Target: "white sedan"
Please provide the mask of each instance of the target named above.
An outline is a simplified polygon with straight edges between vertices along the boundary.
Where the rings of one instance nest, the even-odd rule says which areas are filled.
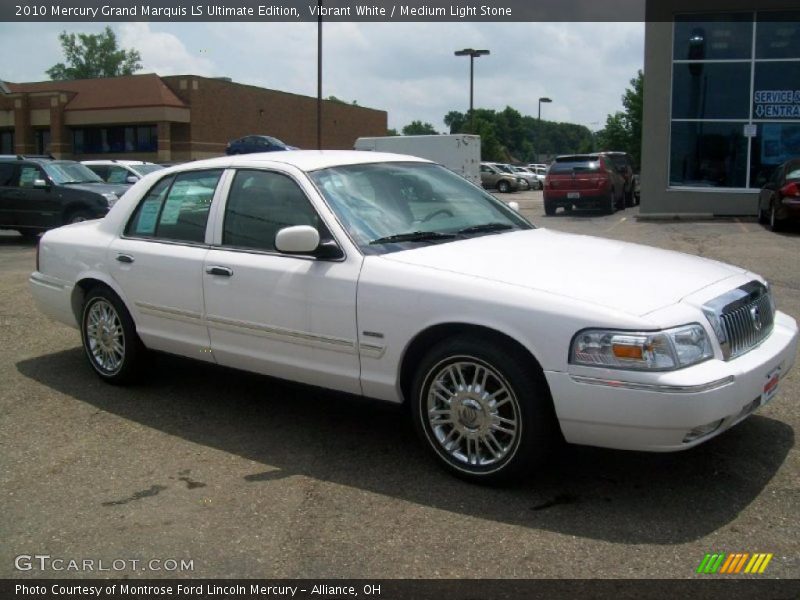
[[[409,406],[422,440],[445,468],[472,481],[494,481],[530,472],[559,438],[574,443],[635,450],[670,451],[690,448],[726,430],[771,400],[795,358],[799,330],[793,318],[777,311],[767,283],[755,273],[718,262],[664,250],[537,228],[497,199],[444,168],[419,158],[370,152],[295,151],[230,157],[190,163],[150,174],[134,185],[103,219],[50,230],[41,239],[30,287],[41,311],[80,330],[89,366],[108,383],[126,383],[148,375],[141,368],[146,351],[166,352]]]

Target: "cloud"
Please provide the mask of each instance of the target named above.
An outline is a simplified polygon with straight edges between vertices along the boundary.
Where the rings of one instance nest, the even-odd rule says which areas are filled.
[[[186,46],[182,40],[174,34],[161,31],[152,31],[149,23],[136,22],[120,24],[118,31],[118,38],[120,46],[124,48],[134,48],[140,52],[142,59],[143,71],[156,73],[160,75],[168,75],[188,73],[200,75],[217,75],[215,64],[209,59],[203,56],[205,50],[202,46],[202,40],[193,40],[193,47],[191,51]]]

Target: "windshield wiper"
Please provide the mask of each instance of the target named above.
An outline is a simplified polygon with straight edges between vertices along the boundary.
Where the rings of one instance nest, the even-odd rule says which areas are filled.
[[[456,234],[432,231],[428,232],[422,231],[411,232],[386,236],[370,241],[370,245],[404,242],[414,242],[435,241],[455,238]]]
[[[514,229],[514,226],[510,224],[495,222],[472,226],[459,230],[458,234],[463,234],[482,233]]]

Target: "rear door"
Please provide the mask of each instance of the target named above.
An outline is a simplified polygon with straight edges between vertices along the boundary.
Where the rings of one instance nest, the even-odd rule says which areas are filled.
[[[202,287],[204,259],[209,250],[206,241],[210,208],[223,172],[220,168],[185,172],[164,177],[156,182],[140,202],[127,225],[122,237],[116,239],[109,247],[107,261],[112,275],[124,292],[129,308],[133,311],[139,335],[148,347],[213,362],[207,329],[203,318],[204,310]]]
[[[13,209],[14,203],[13,192],[17,192],[15,184],[17,177],[17,164],[10,162],[0,162],[0,225],[5,226],[12,226],[17,224],[16,217],[16,210]]]

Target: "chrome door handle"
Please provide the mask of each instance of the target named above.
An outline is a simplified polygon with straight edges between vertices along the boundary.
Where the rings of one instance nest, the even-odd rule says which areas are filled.
[[[129,264],[134,262],[134,258],[132,256],[125,254],[119,254],[116,258],[117,262]]]
[[[211,266],[206,268],[206,273],[212,275],[230,277],[233,275],[232,269],[226,267],[220,266]]]

